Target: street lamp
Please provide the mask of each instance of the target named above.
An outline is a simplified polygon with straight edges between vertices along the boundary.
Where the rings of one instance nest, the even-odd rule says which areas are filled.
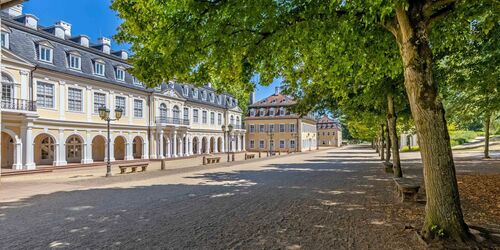
[[[233,129],[233,125],[231,124],[230,123],[227,127],[227,131],[225,125],[221,125],[223,126],[221,127],[224,134],[226,136],[227,133],[228,142],[227,145],[228,145],[227,156],[227,160],[229,163],[230,159],[230,157],[231,145],[232,147],[231,143],[232,141],[230,137],[230,133],[231,133]]]
[[[111,141],[110,134],[110,122],[113,121],[117,121],[122,117],[123,111],[121,108],[116,108],[115,111],[115,119],[111,119],[110,116],[110,110],[103,106],[98,109],[99,117],[103,120],[107,122],[107,168],[106,177],[111,177],[112,175],[111,171],[110,152],[110,145]]]

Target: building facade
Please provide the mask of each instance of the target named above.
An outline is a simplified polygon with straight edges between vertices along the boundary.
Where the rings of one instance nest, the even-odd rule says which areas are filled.
[[[316,149],[316,122],[310,115],[302,117],[294,113],[290,109],[295,103],[291,97],[281,94],[279,88],[276,88],[276,93],[264,99],[248,105],[248,113],[245,119],[245,124],[247,132],[247,143],[246,147],[248,151],[289,152],[304,151]]]
[[[317,126],[318,142],[318,146],[325,147],[340,147],[342,144],[342,132],[340,123],[337,122],[330,118],[326,115],[325,115],[317,121]]]
[[[71,24],[60,21],[49,27],[39,26],[36,16],[22,13],[22,6],[15,6],[2,11],[1,36],[2,55],[1,72],[2,77],[1,122],[1,167],[6,168],[31,170],[44,165],[62,166],[72,163],[87,164],[106,161],[107,157],[106,123],[98,116],[98,108],[103,106],[110,109],[112,119],[116,108],[123,109],[122,119],[111,123],[110,160],[156,159],[188,156],[197,154],[244,150],[245,131],[241,126],[242,112],[236,99],[227,94],[220,94],[209,86],[199,87],[174,82],[164,83],[153,89],[146,87],[127,71],[132,67],[128,62],[128,54],[124,51],[112,51],[110,38],[99,38],[95,44],[85,35],[71,36]],[[221,127],[230,123],[236,128],[226,139]]]

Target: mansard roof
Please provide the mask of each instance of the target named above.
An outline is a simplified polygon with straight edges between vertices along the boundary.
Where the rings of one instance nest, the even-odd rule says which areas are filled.
[[[276,93],[274,94],[269,96],[259,101],[248,106],[250,108],[268,107],[273,106],[288,106],[292,105],[296,103],[293,99],[292,97],[284,95],[280,93]]]

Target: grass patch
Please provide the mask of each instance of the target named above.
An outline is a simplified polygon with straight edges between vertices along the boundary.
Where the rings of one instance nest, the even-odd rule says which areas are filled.
[[[420,150],[418,144],[417,146],[412,146],[410,151],[410,148],[407,146],[403,146],[401,150],[403,152],[413,152],[418,151]]]
[[[478,136],[478,133],[474,131],[464,131],[459,130],[455,131],[451,131],[449,132],[451,141],[451,146],[461,145],[468,142],[472,140]]]

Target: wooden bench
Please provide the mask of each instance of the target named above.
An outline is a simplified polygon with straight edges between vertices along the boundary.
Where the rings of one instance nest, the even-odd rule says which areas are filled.
[[[129,173],[133,173],[137,171],[135,170],[140,167],[142,172],[146,171],[147,168],[149,164],[148,162],[138,162],[134,163],[131,163],[121,164],[117,166],[120,168],[120,174],[122,174],[126,173],[127,168],[131,168],[131,172]]]
[[[255,154],[251,154],[245,153],[245,160],[250,159],[254,159],[255,158]]]
[[[420,186],[420,181],[414,179],[402,178],[393,178],[396,187],[396,191],[401,199],[402,202],[409,201],[416,201],[418,190],[419,192]]]
[[[222,157],[208,157],[204,156],[203,159],[203,165],[212,164],[219,163],[221,158]]]

